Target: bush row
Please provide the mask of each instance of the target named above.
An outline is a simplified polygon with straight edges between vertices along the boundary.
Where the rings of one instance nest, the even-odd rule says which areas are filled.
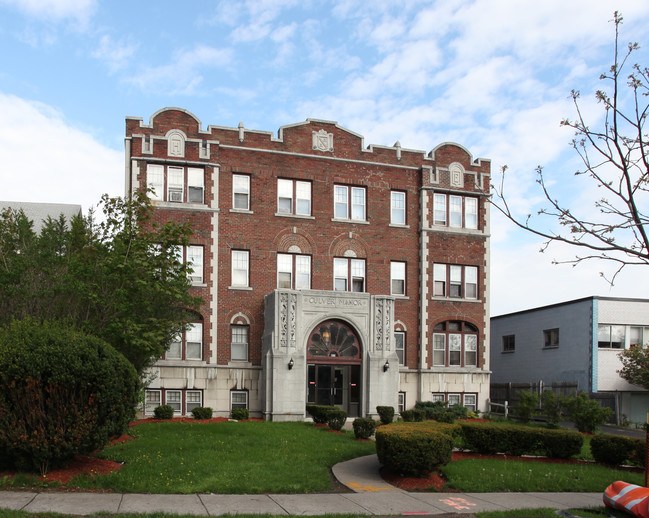
[[[556,458],[565,459],[580,453],[583,443],[583,435],[575,430],[565,430],[534,428],[522,426],[506,425],[500,426],[484,423],[461,423],[463,447],[474,452],[487,454],[500,453],[519,456],[528,454],[541,455]]]
[[[644,440],[606,434],[598,434],[591,438],[590,446],[591,452],[595,461],[606,464],[617,465],[628,463],[645,467],[646,459],[646,445]]]

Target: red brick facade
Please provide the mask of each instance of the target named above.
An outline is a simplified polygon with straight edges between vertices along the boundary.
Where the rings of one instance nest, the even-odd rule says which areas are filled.
[[[128,191],[151,186],[151,165],[163,171],[164,181],[157,189],[163,199],[156,202],[156,219],[189,222],[194,230],[190,245],[203,247],[203,280],[192,289],[206,301],[200,310],[203,324],[202,357],[196,363],[162,361],[158,389],[190,389],[203,383],[201,403],[223,413],[229,411],[228,397],[210,385],[210,376],[230,379],[230,390],[248,391],[250,412],[262,412],[266,394],[263,337],[270,332],[265,314],[265,297],[278,288],[278,253],[310,258],[310,289],[321,293],[334,291],[334,258],[365,261],[364,293],[394,297],[394,331],[406,331],[404,364],[400,367],[399,389],[408,408],[420,399],[431,400],[431,394],[476,393],[476,407],[488,396],[488,221],[489,161],[475,159],[461,146],[446,143],[429,152],[378,146],[365,147],[362,138],[332,122],[313,120],[281,128],[278,137],[268,132],[210,126],[205,131],[194,115],[179,109],[165,109],[154,114],[149,125],[134,117],[126,120]],[[447,349],[445,365],[434,365],[432,338],[438,325],[450,322],[466,322],[478,330],[476,362],[462,347],[460,365]],[[297,212],[298,188],[310,190],[310,206],[305,214],[280,213],[278,198],[279,179],[293,188],[291,212]],[[461,275],[459,293],[451,294],[451,281],[446,283],[442,296],[435,296],[433,266],[436,262]],[[231,361],[232,325],[248,325],[248,362]],[[247,286],[233,286],[232,251],[246,251],[249,261]],[[405,193],[405,224],[391,222],[391,192]],[[392,262],[405,263],[405,295],[393,294],[391,279]],[[234,206],[233,179],[237,174],[248,179],[249,191],[241,209]],[[203,202],[189,202],[190,175],[203,170]],[[469,371],[483,376],[476,386],[458,390],[457,382],[443,381],[449,375],[462,375]],[[183,386],[181,369],[199,367],[203,369],[216,368],[216,374],[191,374],[206,381]],[[359,210],[360,219],[334,217],[334,186],[338,186],[339,211],[344,209],[343,194],[349,194],[346,210]],[[182,175],[182,200],[171,201],[170,167]],[[446,224],[434,221],[435,194],[446,203]],[[170,138],[175,130],[180,148],[171,149]],[[477,266],[477,284],[471,281],[474,270]],[[241,375],[240,370],[253,372],[250,378]],[[362,414],[371,415],[374,409],[365,408]],[[459,216],[459,226],[450,222]],[[251,379],[256,388],[245,386]],[[290,272],[295,283],[297,270]]]

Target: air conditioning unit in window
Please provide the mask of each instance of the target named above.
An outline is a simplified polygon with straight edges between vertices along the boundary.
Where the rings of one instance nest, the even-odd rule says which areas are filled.
[[[169,201],[172,202],[182,202],[182,190],[171,190],[170,188],[169,193]]]

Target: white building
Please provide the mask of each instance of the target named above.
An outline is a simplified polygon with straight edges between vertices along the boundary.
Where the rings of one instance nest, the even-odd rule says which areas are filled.
[[[625,421],[645,423],[649,408],[649,392],[622,379],[618,373],[622,366],[619,357],[619,352],[633,346],[649,346],[649,300],[596,297],[589,297],[566,302],[498,316],[491,318],[491,354],[492,384],[511,383],[543,383],[546,387],[561,383],[574,383],[577,389],[608,400],[615,409],[618,423]]]

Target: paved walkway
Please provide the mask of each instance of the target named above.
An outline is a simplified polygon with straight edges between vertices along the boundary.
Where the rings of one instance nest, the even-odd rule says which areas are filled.
[[[602,506],[602,493],[440,493],[406,492],[386,483],[379,475],[379,465],[376,454],[354,459],[334,466],[333,473],[339,481],[355,492],[351,493],[233,495],[202,494],[191,495],[130,494],[108,493],[4,491],[0,491],[0,508],[32,512],[56,512],[68,515],[86,515],[99,512],[118,513],[138,513],[161,512],[210,516],[247,513],[254,514],[266,513],[281,515],[351,514],[384,516],[389,515],[435,515],[439,516],[462,514],[467,518],[473,513],[484,511],[547,507],[558,509],[570,509]]]

